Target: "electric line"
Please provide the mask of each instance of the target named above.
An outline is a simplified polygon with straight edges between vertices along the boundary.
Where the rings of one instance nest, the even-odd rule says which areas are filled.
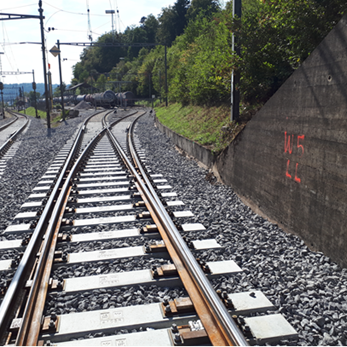
[[[44,4],[52,7],[63,12],[72,14],[81,15],[85,15],[89,16],[88,15],[87,13],[75,12],[71,11],[67,11],[50,4],[48,2],[44,2],[46,3]],[[106,17],[106,15],[104,15],[92,14],[92,16]]]
[[[27,7],[35,5],[37,5],[37,3],[31,3],[33,4],[23,5],[24,6],[11,7],[0,10],[3,11],[14,9]]]

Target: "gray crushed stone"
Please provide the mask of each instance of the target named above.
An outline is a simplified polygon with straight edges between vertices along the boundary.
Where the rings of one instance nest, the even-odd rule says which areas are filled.
[[[100,289],[73,294],[62,292],[54,293],[50,293],[46,301],[45,311],[47,315],[52,313],[61,314],[67,314],[75,312],[84,312],[105,309],[111,309],[121,307],[140,305],[163,302],[165,300],[172,300],[179,297],[188,296],[185,290],[181,288],[166,288],[155,286],[156,285],[148,286],[136,286],[116,288],[106,289]]]
[[[177,198],[185,203],[184,210],[191,210],[195,216],[186,221],[203,223],[207,231],[185,233],[187,241],[201,239],[214,238],[224,247],[223,251],[210,250],[199,252],[199,258],[205,261],[211,261],[233,259],[243,270],[243,274],[229,277],[223,276],[212,281],[214,287],[230,292],[239,292],[258,289],[262,291],[276,307],[276,311],[267,313],[282,313],[299,333],[299,339],[295,341],[282,341],[280,345],[347,345],[347,269],[342,269],[322,253],[311,251],[299,237],[285,233],[276,225],[256,214],[248,207],[244,205],[231,188],[217,183],[211,185],[211,173],[199,167],[196,162],[178,153],[169,139],[154,127],[153,116],[148,114],[139,120],[136,131],[142,146],[146,150],[147,164],[156,174],[160,172],[178,194]]]
[[[53,269],[52,274],[52,278],[57,279],[64,279],[68,278],[88,276],[97,275],[102,275],[119,272],[130,271],[142,270],[147,269],[151,269],[153,265],[160,266],[169,263],[167,259],[160,258],[138,257],[130,257],[132,258],[115,259],[111,261],[100,261],[96,263],[85,263],[70,265],[63,265]]]
[[[56,128],[47,129],[42,119],[31,118],[31,122],[27,131],[19,136],[16,141],[21,141],[20,145],[14,157],[7,161],[6,169],[0,181],[0,232],[4,231],[8,225],[12,224],[12,220],[31,192],[52,162],[59,151],[72,136],[75,132],[77,128],[88,115],[84,115],[75,119],[68,120]]]

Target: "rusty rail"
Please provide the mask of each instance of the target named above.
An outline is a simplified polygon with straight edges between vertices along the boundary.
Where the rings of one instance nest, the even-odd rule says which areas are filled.
[[[161,235],[183,282],[198,315],[211,341],[215,345],[240,345],[244,346],[249,345],[240,331],[203,272],[185,243],[176,227],[169,216],[146,175],[146,174],[136,153],[131,136],[135,121],[128,132],[129,140],[129,146],[134,162],[136,162],[141,174],[141,177],[133,167],[131,170],[141,191],[141,195],[145,200],[147,208],[152,212],[151,215],[157,225]],[[108,135],[123,158],[129,167],[132,166],[118,142],[112,133],[108,130]]]

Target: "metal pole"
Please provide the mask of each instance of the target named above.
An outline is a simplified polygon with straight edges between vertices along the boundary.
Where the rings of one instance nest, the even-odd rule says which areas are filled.
[[[58,41],[57,39],[57,44],[59,52],[58,56],[59,64],[60,83],[61,98],[62,112],[62,118],[64,122],[65,120],[64,101],[64,100],[62,84],[62,77],[61,62],[60,45],[59,39]]]
[[[112,14],[111,12],[112,22],[112,26],[113,40],[115,39],[114,26],[113,12]]]
[[[25,86],[22,86],[22,91],[23,105],[24,114],[26,114],[25,103],[24,87]]]
[[[231,121],[239,119],[240,90],[239,92],[240,72],[233,70],[231,78]],[[236,15],[240,20],[242,15],[241,8],[241,0],[233,0],[233,19]],[[233,32],[232,37],[232,51],[236,51],[236,54],[240,56],[241,52],[240,46],[237,37],[235,46],[235,37]]]
[[[49,97],[49,101],[50,109],[53,110],[53,94],[52,79],[52,75],[50,71],[50,69],[47,74],[48,76],[48,85]]]
[[[39,118],[38,113],[37,106],[36,91],[36,86],[35,77],[34,70],[32,70],[33,76],[33,81],[32,85],[34,92],[34,97],[35,113],[35,117],[38,118]]]
[[[159,89],[160,101],[160,105],[161,103],[161,72],[159,69]]]
[[[3,98],[3,90],[4,86],[2,82],[0,82],[1,100],[2,98],[2,111],[3,119],[5,119],[4,105]]]
[[[1,88],[1,95],[2,105],[2,109],[3,119],[5,119],[4,103],[3,98],[3,91]]]
[[[45,101],[46,105],[47,121],[47,128],[51,128],[50,119],[50,113],[48,96],[47,79],[46,63],[45,52],[44,32],[43,23],[43,17],[42,0],[39,0],[39,8],[38,10],[40,14],[40,19],[41,37],[41,41],[43,60],[44,79],[45,91]]]
[[[167,71],[167,47],[165,44],[165,90],[166,108],[168,105],[168,88]]]
[[[149,73],[149,98],[151,98],[151,73]]]

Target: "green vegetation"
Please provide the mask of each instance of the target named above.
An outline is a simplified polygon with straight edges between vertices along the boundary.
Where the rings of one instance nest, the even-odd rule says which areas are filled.
[[[220,147],[218,136],[220,130],[227,122],[229,112],[210,120],[205,113],[206,107],[230,107],[230,83],[232,71],[240,71],[241,79],[239,86],[241,101],[240,109],[242,117],[250,115],[249,110],[253,110],[264,104],[293,72],[297,69],[347,11],[347,4],[345,0],[242,0],[242,18],[232,18],[232,1],[228,1],[223,8],[217,0],[176,0],[175,4],[163,9],[157,18],[151,14],[139,20],[140,25],[129,27],[115,38],[119,43],[165,43],[168,47],[167,53],[168,69],[168,98],[171,103],[178,103],[169,110],[180,113],[179,124],[170,124],[184,135],[204,144]],[[101,89],[130,90],[141,98],[150,98],[152,94],[165,98],[165,81],[164,46],[160,45],[153,47],[96,47],[86,48],[81,56],[81,61],[75,65],[73,84],[88,82]],[[241,49],[241,57],[231,50],[233,32]],[[109,33],[100,37],[98,43],[113,43],[114,37]],[[121,87],[113,85],[111,81],[124,81]],[[186,130],[189,122],[193,122],[190,130]],[[192,117],[192,112],[196,112],[196,119]],[[158,108],[158,114],[165,112]]]
[[[34,107],[28,107],[27,109],[26,107],[25,113],[26,115],[34,117],[36,116],[35,109]],[[62,118],[61,111],[60,114],[57,116],[53,118],[51,118],[51,122],[54,123],[55,123],[61,120]],[[39,110],[38,109],[38,114],[40,118],[45,119],[47,118],[47,116],[46,112]],[[24,110],[23,110],[19,112],[24,114]],[[65,114],[68,115],[68,111],[65,111]]]
[[[27,109],[26,107],[25,113],[26,115],[34,117],[36,116],[35,109],[34,107],[28,107]],[[42,111],[38,109],[38,115],[40,118],[44,118],[45,120],[46,116],[46,112]],[[21,111],[19,112],[24,114],[24,110]]]
[[[161,123],[171,129],[185,137],[201,144],[209,148],[214,152],[218,152],[224,148],[236,135],[245,126],[245,122],[241,119],[239,123],[230,123],[230,108],[224,105],[217,107],[203,107],[190,105],[186,106],[182,106],[179,102],[166,107],[163,105],[155,108],[157,117]]]

